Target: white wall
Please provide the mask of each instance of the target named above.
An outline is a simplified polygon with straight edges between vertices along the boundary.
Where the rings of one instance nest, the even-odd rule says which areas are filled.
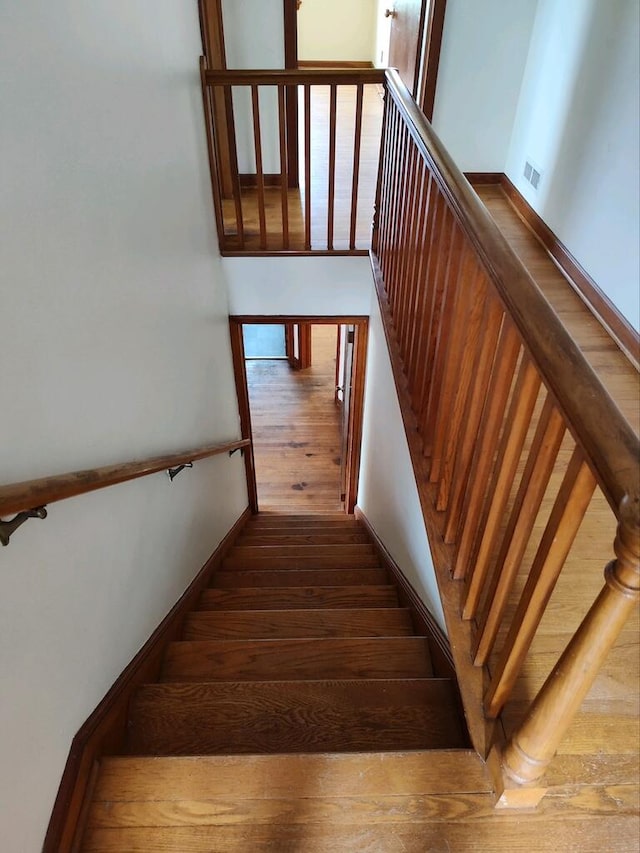
[[[304,0],[298,12],[298,60],[317,61],[346,61],[373,62],[375,57],[376,15],[378,0],[308,0]]]
[[[257,258],[229,257],[222,258],[222,264],[227,280],[230,313],[236,315],[323,315],[328,316],[369,315],[372,282],[369,258],[362,256],[316,256]]]
[[[4,6],[0,41],[3,69],[0,97],[0,233],[2,237],[2,330],[0,334],[1,484],[238,437],[239,425],[228,339],[227,300],[216,251],[197,60],[201,49],[196,4],[179,4],[172,0],[91,1],[17,0]],[[72,737],[247,504],[241,459],[224,456],[198,464],[170,485],[164,473],[50,506],[48,520],[28,522],[2,551],[0,611],[0,755],[0,846],[11,853],[39,851]]]
[[[227,67],[234,70],[243,69],[283,69],[285,64],[284,47],[284,10],[282,0],[223,0],[222,5]],[[234,91],[234,112],[239,172],[252,174],[256,172],[250,92],[248,88],[237,87]],[[263,88],[260,93],[261,125],[263,168],[266,173],[278,174],[280,170],[277,90]]]
[[[391,17],[385,17],[385,10],[391,6],[388,0],[376,0],[375,40],[374,61],[375,66],[379,68],[385,68],[389,66],[389,54],[391,23]]]
[[[446,628],[417,489],[399,405],[377,300],[374,295],[372,300],[365,396],[365,405],[358,503],[389,551],[444,631]]]
[[[548,0],[540,0],[506,167],[510,179],[628,319],[638,328],[640,287],[638,187],[640,182],[639,107],[639,9],[637,0],[616,0],[604,4],[595,0],[567,0],[561,4]],[[543,172],[537,192],[523,178],[524,162],[529,157]]]
[[[538,0],[482,0],[447,0],[441,55],[434,107],[433,126],[462,171],[503,171],[511,135],[536,7]]]

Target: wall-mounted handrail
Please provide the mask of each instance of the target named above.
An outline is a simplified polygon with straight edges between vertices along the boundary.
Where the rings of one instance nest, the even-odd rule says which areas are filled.
[[[0,517],[10,515],[97,490],[173,468],[183,464],[234,451],[240,448],[247,448],[252,444],[249,438],[215,444],[203,445],[182,451],[169,453],[144,459],[78,471],[16,483],[0,487]]]
[[[486,755],[493,740],[487,734],[511,695],[597,485],[617,516],[618,532],[602,591],[558,661],[503,751],[498,743],[490,758],[503,805],[534,805],[545,792],[540,778],[640,595],[640,442],[547,300],[443,146],[395,72],[388,72],[372,253],[372,263],[410,449],[474,745]]]
[[[638,437],[623,416],[545,297],[515,254],[483,204],[453,160],[395,71],[387,71],[387,87],[421,154],[430,164],[432,173],[484,265],[550,391],[564,414],[572,432],[583,449],[616,515],[624,498],[636,503],[640,513],[640,487],[638,479],[639,449]]]

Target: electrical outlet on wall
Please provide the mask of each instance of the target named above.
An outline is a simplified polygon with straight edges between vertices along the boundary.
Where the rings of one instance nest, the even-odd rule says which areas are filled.
[[[538,190],[542,176],[542,171],[533,161],[529,156],[525,162],[525,164],[523,173],[525,178],[535,190]]]

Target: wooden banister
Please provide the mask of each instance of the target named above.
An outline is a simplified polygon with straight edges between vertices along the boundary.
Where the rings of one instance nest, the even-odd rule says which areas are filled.
[[[395,71],[386,72],[388,90],[418,149],[427,160],[441,191],[491,278],[510,317],[516,325],[531,357],[564,415],[571,430],[589,458],[601,486],[616,514],[623,498],[638,494],[638,439],[542,293],[514,253],[488,212],[429,124]]]
[[[640,442],[631,427],[414,102],[395,71],[388,72],[372,254],[374,273],[409,445],[458,671],[464,674],[460,684],[474,745],[485,755],[494,736],[486,734],[509,698],[597,485],[617,518],[616,560],[606,568],[606,585],[545,683],[522,722],[502,749],[499,736],[490,757],[501,805],[533,806],[545,791],[539,781],[640,593]]]
[[[185,450],[152,457],[146,459],[78,471],[31,480],[0,487],[0,517],[10,515],[128,481],[146,476],[187,463],[249,447],[251,443],[250,439],[240,439],[224,443],[205,445]]]

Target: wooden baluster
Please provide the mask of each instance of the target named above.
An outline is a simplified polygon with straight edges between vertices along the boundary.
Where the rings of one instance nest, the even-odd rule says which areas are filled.
[[[501,756],[495,749],[491,757],[492,766],[499,766],[501,774],[498,805],[505,807],[513,805],[535,805],[546,790],[542,787],[532,787],[539,782],[587,693],[590,689],[607,655],[640,597],[640,524],[638,499],[636,495],[633,500],[625,498],[620,508],[618,532],[614,546],[616,557],[605,569],[606,584],[536,697],[524,721],[512,737]],[[531,786],[523,790],[518,787],[525,784]]]
[[[304,137],[305,153],[304,157],[305,161],[305,250],[311,250],[312,241],[311,238],[312,215],[311,198],[311,88],[310,84],[304,84]]]
[[[400,256],[403,248],[400,235],[403,224],[403,219],[401,211],[405,199],[404,188],[406,180],[408,156],[410,143],[410,135],[405,125],[401,122],[399,140],[399,149],[396,155],[395,166],[396,171],[391,202],[390,254],[389,252],[388,292],[392,306],[397,285],[397,272]],[[395,313],[392,307],[391,313],[395,326]]]
[[[282,249],[286,251],[289,247],[289,227],[288,204],[288,167],[286,125],[285,94],[285,86],[278,83],[278,105],[279,127],[280,169],[281,197],[282,223]]]
[[[442,290],[443,280],[439,281],[434,271],[438,268],[438,261],[442,252],[446,252],[446,262],[448,259],[449,243],[443,244],[441,236],[445,231],[445,223],[448,211],[445,201],[434,182],[432,186],[434,204],[429,223],[428,244],[424,274],[421,283],[423,293],[420,303],[420,310],[416,318],[415,331],[411,349],[411,354],[406,371],[414,411],[419,413],[419,391],[421,379],[431,368],[431,363],[425,359],[428,343],[427,335],[433,310],[434,301],[437,301],[437,294]]]
[[[327,224],[327,249],[333,250],[334,230],[335,186],[336,150],[337,99],[337,84],[330,84],[330,91],[329,116],[329,151],[328,174],[328,201]]]
[[[425,455],[430,456],[433,436],[429,424],[429,403],[435,388],[440,386],[444,372],[447,343],[453,334],[455,310],[457,303],[460,276],[466,256],[464,249],[464,237],[460,228],[455,224],[451,213],[447,206],[445,223],[443,227],[443,251],[447,252],[440,259],[436,250],[430,249],[435,265],[430,265],[427,279],[429,283],[430,297],[423,344],[420,356],[422,363],[430,365],[428,372],[424,372],[416,386],[415,402],[419,431],[423,435]]]
[[[260,248],[266,251],[267,245],[265,203],[264,179],[262,153],[260,120],[259,97],[259,90],[257,84],[252,84],[251,88],[252,102],[253,132],[254,130],[254,147],[256,164],[258,207],[260,234]]]
[[[227,117],[227,126],[228,142],[230,157],[231,177],[235,210],[236,224],[236,229],[238,241],[238,248],[243,249],[245,245],[243,216],[236,140],[232,87],[229,85],[224,85],[224,98]]]
[[[398,112],[392,100],[387,93],[385,112],[387,117],[386,126],[386,136],[384,140],[384,148],[380,181],[380,201],[378,218],[379,234],[378,244],[379,248],[378,256],[383,273],[386,277],[388,266],[389,235],[392,212],[390,204],[392,182],[396,165],[396,155],[398,127]]]
[[[477,270],[476,283],[469,297],[471,303],[467,310],[464,325],[459,327],[464,333],[450,335],[449,359],[453,349],[456,353],[457,369],[452,366],[450,387],[443,386],[443,393],[448,393],[449,404],[439,406],[439,426],[435,429],[436,439],[433,452],[430,476],[431,482],[439,484],[436,508],[442,512],[447,507],[453,468],[457,456],[464,415],[472,380],[477,381],[477,362],[487,331],[485,320],[486,316],[488,280],[483,270]],[[494,344],[497,337],[498,329],[494,331]]]
[[[476,313],[480,310],[476,299],[472,296],[480,286],[482,280],[481,271],[474,253],[465,247],[458,269],[458,274],[448,287],[447,304],[436,314],[437,322],[432,322],[428,338],[430,345],[427,357],[433,379],[429,388],[425,388],[420,419],[425,441],[425,455],[431,457],[437,455],[435,467],[432,462],[429,471],[437,479],[446,430],[444,422],[450,414],[461,362],[465,337],[467,333],[466,324],[471,300]]]
[[[596,485],[596,481],[580,449],[575,448],[541,540],[496,668],[485,700],[487,717],[493,718],[497,716],[511,692],[560,573],[591,500]]]
[[[381,233],[383,181],[389,138],[390,105],[392,101],[385,85],[383,97],[383,110],[378,158],[378,164],[374,205],[372,240],[372,251],[377,257],[381,265],[381,243],[380,239]]]
[[[219,243],[220,248],[224,250],[226,246],[226,239],[222,206],[222,189],[220,180],[219,159],[216,149],[215,138],[216,137],[213,122],[213,90],[206,85],[205,74],[207,69],[205,57],[200,57],[200,72],[203,101],[208,154],[210,170],[213,202]]]
[[[413,394],[413,382],[417,353],[420,343],[420,332],[430,296],[427,284],[427,273],[430,256],[429,249],[438,216],[440,205],[439,196],[435,182],[430,172],[428,172],[428,194],[425,223],[421,236],[421,244],[419,250],[419,261],[417,273],[415,308],[406,334],[404,368],[410,394]]]
[[[398,213],[399,219],[398,250],[393,274],[396,284],[392,306],[392,312],[397,334],[402,320],[402,305],[406,289],[406,277],[405,273],[410,249],[409,244],[409,234],[412,226],[411,213],[415,199],[413,191],[418,152],[409,140],[409,147],[406,160],[406,164],[403,170],[400,206]]]
[[[479,520],[477,546],[469,556],[469,564],[472,568],[462,615],[464,619],[472,619],[475,615],[499,530],[531,420],[540,386],[540,376],[528,357],[524,357],[521,365],[498,452],[493,476],[488,489],[489,503]]]
[[[547,396],[543,410],[540,416],[523,475],[502,541],[496,564],[496,570],[487,591],[486,600],[488,605],[486,615],[479,620],[479,628],[474,649],[475,665],[480,666],[486,663],[493,647],[510,593],[526,550],[536,518],[552,473],[565,432],[565,424],[551,397]]]
[[[481,516],[484,501],[514,375],[521,348],[520,339],[511,321],[505,318],[487,396],[487,405],[483,413],[476,450],[473,458],[468,485],[463,502],[461,494],[454,496],[445,530],[445,541],[450,544],[459,541],[454,566],[454,578],[461,579],[466,576],[469,558]],[[458,516],[463,519],[462,528],[458,539],[454,516],[461,502],[463,507]]]
[[[406,274],[407,280],[406,297],[401,309],[401,324],[398,330],[398,343],[402,359],[404,364],[407,352],[407,342],[411,328],[415,322],[415,308],[419,286],[418,272],[420,264],[423,234],[425,226],[429,175],[424,161],[420,158],[418,162],[418,172],[413,195],[415,202],[411,212],[412,224],[409,247],[409,257]]]
[[[386,284],[392,318],[395,326],[395,312],[394,308],[395,296],[398,282],[397,271],[400,257],[403,247],[400,236],[404,221],[401,210],[406,199],[403,192],[406,179],[407,165],[409,146],[409,132],[403,123],[400,128],[399,147],[399,153],[395,162],[396,171],[391,202],[391,208],[392,216],[390,234],[390,254]]]
[[[504,314],[501,304],[489,291],[486,286],[484,313],[480,329],[480,336],[475,357],[472,361],[465,356],[459,390],[456,400],[454,418],[460,425],[449,433],[443,458],[442,469],[437,501],[437,510],[448,511],[452,495],[461,493],[465,487],[471,458],[476,442],[482,409],[486,400],[486,394]],[[446,523],[451,523],[448,515]]]
[[[357,208],[358,200],[358,190],[360,159],[362,127],[363,97],[364,89],[363,83],[358,83],[356,93],[356,108],[354,138],[353,172],[351,200],[351,215],[349,247],[353,251],[356,247]]]

